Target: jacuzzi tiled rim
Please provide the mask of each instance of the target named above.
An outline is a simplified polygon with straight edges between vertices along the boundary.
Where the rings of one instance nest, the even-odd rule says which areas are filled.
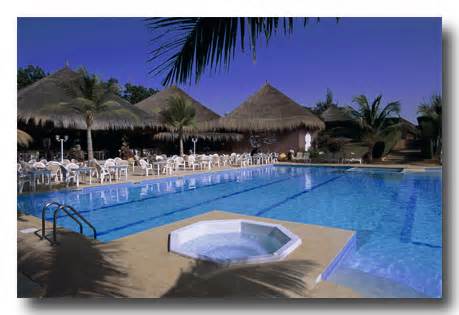
[[[221,264],[245,264],[262,263],[279,261],[283,259],[297,248],[302,243],[301,239],[286,228],[279,224],[275,224],[245,219],[234,219],[230,220],[205,220],[194,223],[173,231],[170,235],[169,244],[169,250],[174,253],[196,259],[209,261]],[[281,244],[272,254],[248,256],[244,258],[232,259],[219,259],[215,257],[204,255],[201,253],[188,250],[182,246],[186,242],[205,235],[212,235],[224,233],[243,233],[244,230],[251,230],[254,234],[258,234],[277,238]]]

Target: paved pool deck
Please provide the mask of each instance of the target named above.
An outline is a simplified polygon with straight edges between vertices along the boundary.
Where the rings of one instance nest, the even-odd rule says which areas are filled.
[[[148,230],[106,243],[90,240],[75,233],[62,230],[58,234],[60,245],[51,247],[47,241],[41,240],[33,233],[23,234],[19,230],[33,227],[40,228],[40,221],[37,217],[21,216],[18,221],[18,270],[43,288],[44,296],[88,296],[154,298],[166,297],[267,298],[354,298],[361,297],[351,289],[321,280],[321,276],[328,272],[343,248],[348,248],[355,238],[354,231],[242,215],[219,211],[212,211],[207,213]],[[223,267],[211,263],[198,261],[168,252],[168,234],[174,230],[200,220],[237,219],[243,218],[258,221],[263,221],[283,225],[302,239],[302,244],[282,261],[272,263]]]
[[[422,164],[370,164],[348,163],[311,163],[293,162],[287,161],[285,162],[277,162],[276,165],[297,166],[317,166],[340,167],[347,167],[370,168],[399,168],[422,172],[430,168],[438,168],[442,165]]]
[[[165,174],[157,175],[151,175],[147,176],[143,175],[133,174],[131,167],[129,170],[127,180],[124,180],[100,183],[93,180],[92,185],[86,182],[82,182],[79,188],[102,186],[129,183],[135,183],[148,180],[182,177],[186,176],[219,172],[230,170],[235,170],[248,169],[266,166],[266,164],[262,165],[254,165],[243,167],[244,168],[238,167],[227,166],[216,168],[191,171],[193,170],[179,170],[170,175]],[[402,168],[407,170],[410,172],[423,172],[429,168],[438,168],[442,165],[430,165],[408,164],[358,164],[354,163],[350,164],[336,163],[312,163],[290,162],[277,162],[269,165],[302,166],[308,166],[347,167],[376,168]],[[73,185],[67,188],[65,185],[57,185],[53,184],[50,188],[46,185],[40,185],[39,192],[46,191],[55,191],[65,189],[76,189],[77,187]],[[23,194],[27,194],[31,192],[26,192]]]

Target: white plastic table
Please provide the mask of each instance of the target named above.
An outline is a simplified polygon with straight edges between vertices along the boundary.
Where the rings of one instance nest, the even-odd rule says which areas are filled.
[[[76,186],[79,187],[80,179],[80,177],[82,173],[86,176],[89,175],[89,184],[92,184],[92,172],[96,169],[93,167],[80,167],[80,168],[72,170],[73,171],[76,173]]]

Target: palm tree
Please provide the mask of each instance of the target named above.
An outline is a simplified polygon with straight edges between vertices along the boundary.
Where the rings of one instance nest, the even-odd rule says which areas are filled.
[[[155,116],[151,115],[132,105],[117,94],[117,86],[113,80],[108,84],[104,84],[95,75],[90,75],[83,69],[76,72],[66,67],[29,86],[18,91],[18,102],[17,107],[19,120],[27,122],[31,121],[38,125],[44,125],[51,122],[57,128],[66,128],[87,130],[88,144],[88,157],[93,158],[91,130],[122,129],[131,129],[135,127],[154,126],[160,126]]]
[[[101,82],[96,75],[89,75],[85,70],[81,70],[82,74],[82,79],[78,91],[68,89],[68,93],[73,95],[74,97],[70,103],[74,111],[83,116],[86,124],[88,160],[94,159],[92,140],[92,127],[94,123],[94,116],[103,112],[108,112],[111,108],[120,106],[120,104],[110,98],[111,95],[116,94],[117,87],[112,81],[108,84]]]
[[[184,138],[184,132],[191,127],[195,127],[195,120],[196,112],[194,108],[191,103],[182,97],[178,96],[179,97],[171,97],[168,101],[168,108],[160,112],[161,117],[164,124],[170,131],[177,134],[179,140],[180,148],[180,155],[183,156],[184,154],[183,142]]]
[[[294,18],[260,17],[205,18],[201,17],[189,18],[152,18],[145,20],[152,33],[160,34],[152,39],[152,43],[159,43],[157,48],[152,51],[149,61],[158,61],[158,64],[149,72],[155,75],[167,72],[162,84],[181,83],[191,82],[193,75],[197,83],[207,66],[214,69],[223,64],[227,70],[234,56],[237,45],[243,52],[247,44],[254,60],[256,56],[256,42],[261,35],[269,42],[270,37],[281,29],[284,34],[290,34],[294,27]],[[308,24],[311,18],[303,18],[303,27]],[[320,18],[315,19],[318,23]]]
[[[18,129],[17,130],[17,144],[24,147],[28,147],[28,146],[33,140],[33,139],[29,134],[22,130]]]
[[[420,125],[423,132],[425,134],[430,138],[433,139],[433,152],[436,154],[440,154],[441,149],[442,145],[442,97],[437,94],[433,94],[429,100],[421,103],[418,108],[418,114],[422,119]],[[427,120],[430,124],[429,128],[427,125]]]
[[[358,110],[352,110],[352,112],[359,121],[363,134],[363,140],[368,144],[368,154],[370,161],[372,161],[373,155],[372,156],[374,145],[384,137],[394,132],[399,129],[399,124],[390,124],[387,118],[391,118],[393,114],[399,114],[400,110],[400,101],[394,101],[390,102],[384,106],[382,104],[382,95],[378,96],[370,103],[365,95],[360,95],[353,98],[353,102],[358,105]]]
[[[333,93],[328,87],[326,91],[326,96],[324,101],[318,101],[314,110],[316,113],[320,114],[330,107],[330,106],[337,105],[333,99]]]

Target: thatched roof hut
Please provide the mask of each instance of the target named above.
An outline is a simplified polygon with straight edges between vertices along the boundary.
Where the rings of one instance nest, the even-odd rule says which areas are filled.
[[[167,108],[169,99],[173,97],[181,97],[188,101],[195,110],[196,112],[195,120],[199,128],[199,124],[218,119],[220,116],[194,99],[182,90],[176,86],[172,86],[165,89],[159,92],[136,104],[134,106],[148,113],[155,115],[159,114],[163,110]]]
[[[43,125],[47,122],[52,122],[56,127],[80,129],[86,129],[86,124],[83,115],[74,110],[71,104],[72,98],[69,94],[69,89],[77,93],[82,74],[74,71],[68,67],[64,67],[56,72],[38,81],[33,84],[18,91],[17,100],[17,116],[19,120],[26,122],[31,121],[38,125]],[[116,101],[117,105],[111,105],[109,110],[95,114],[92,129],[107,129],[111,128],[115,129],[130,128],[158,124],[157,119],[139,109],[117,95],[111,94],[106,99]]]
[[[351,122],[355,120],[351,115],[347,109],[343,107],[339,107],[335,105],[330,105],[321,115],[322,120],[326,123],[345,122]]]
[[[289,130],[295,129],[301,127],[312,130],[319,130],[325,128],[325,124],[307,108],[300,105],[272,86],[266,83],[258,92],[251,96],[238,107],[226,116],[218,120],[213,126],[213,128],[240,131],[266,131]]]

